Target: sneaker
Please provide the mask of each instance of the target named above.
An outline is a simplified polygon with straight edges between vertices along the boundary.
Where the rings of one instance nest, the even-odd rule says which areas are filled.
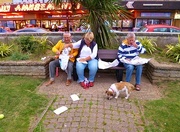
[[[88,88],[86,84],[84,82],[80,82],[81,87],[83,87],[83,89],[87,89]]]
[[[80,82],[81,87],[85,87],[86,86],[84,82]]]
[[[71,79],[67,79],[66,84],[66,86],[69,86],[71,83],[72,82]]]
[[[89,82],[89,87],[93,87],[94,86],[94,82]]]

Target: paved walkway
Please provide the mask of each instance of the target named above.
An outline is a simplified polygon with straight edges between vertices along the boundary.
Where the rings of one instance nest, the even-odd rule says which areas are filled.
[[[57,96],[56,100],[52,103],[51,107],[47,111],[43,118],[43,124],[46,132],[143,132],[146,122],[143,118],[143,107],[140,102],[144,100],[152,100],[161,98],[161,94],[158,90],[157,86],[151,84],[145,76],[142,77],[142,91],[133,91],[129,99],[127,100],[123,98],[119,97],[118,99],[106,100],[105,92],[112,83],[116,82],[115,75],[110,73],[97,73],[95,84],[95,86],[85,91],[78,83],[74,81],[70,86],[65,86],[66,75],[63,71],[58,78],[56,78],[55,83],[50,86],[46,87],[44,82],[39,88],[37,92],[53,96]],[[68,110],[63,113],[59,115],[57,115],[52,111],[62,106],[68,107]],[[70,96],[72,94],[78,94],[81,100],[73,102]],[[134,76],[131,83],[134,84]],[[124,97],[123,93],[121,96]]]

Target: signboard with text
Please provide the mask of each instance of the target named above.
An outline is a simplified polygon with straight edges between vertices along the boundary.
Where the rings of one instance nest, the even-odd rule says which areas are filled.
[[[71,3],[62,3],[61,5],[57,6],[56,6],[52,3],[29,3],[29,4],[27,3],[25,4],[9,5],[0,5],[0,12],[14,12],[29,11],[45,11],[50,10],[48,11],[55,10],[71,10],[72,8],[72,7]],[[77,10],[82,8],[80,4],[77,4],[76,8]]]

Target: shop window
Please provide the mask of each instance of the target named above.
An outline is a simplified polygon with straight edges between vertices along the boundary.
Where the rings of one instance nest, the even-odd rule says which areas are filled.
[[[0,21],[0,27],[8,27],[12,30],[15,30],[16,24],[14,21]]]
[[[137,19],[136,26],[138,28],[139,28],[147,24],[147,25],[156,24],[162,24],[171,25],[171,20],[169,19],[154,19],[150,18],[152,19],[146,19],[148,18],[144,19],[140,18],[141,19]]]
[[[153,12],[155,13],[151,12],[142,12],[141,15],[141,17],[159,17],[166,18],[164,17],[169,18],[170,18],[171,14],[172,13],[164,12],[166,13]]]
[[[131,20],[123,20],[123,27],[125,28],[129,28],[133,27],[133,21]]]

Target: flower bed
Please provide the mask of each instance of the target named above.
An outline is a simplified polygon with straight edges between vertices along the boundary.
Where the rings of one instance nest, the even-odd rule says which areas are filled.
[[[145,73],[152,84],[153,83],[160,82],[170,80],[180,80],[180,65],[178,64],[168,64],[158,63],[156,60],[152,59],[147,63],[145,69]]]
[[[53,58],[48,58],[43,61],[0,61],[0,74],[3,75],[16,75],[27,76],[31,76],[39,78],[47,78],[49,74],[49,63],[52,59]]]
[[[1,61],[0,64],[0,74],[3,75],[16,75],[31,76],[39,78],[45,78],[49,77],[49,62],[54,59],[50,57],[42,61]],[[180,65],[178,64],[166,64],[158,63],[156,60],[152,59],[145,65],[145,68],[143,72],[143,74],[147,75],[147,76],[151,83],[162,82],[162,81],[171,80],[180,80]]]

